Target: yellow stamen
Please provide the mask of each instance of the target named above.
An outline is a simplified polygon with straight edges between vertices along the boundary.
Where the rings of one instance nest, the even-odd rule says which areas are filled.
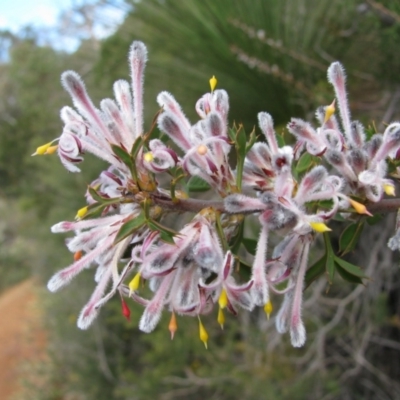
[[[207,342],[209,337],[207,332],[204,327],[200,319],[200,317],[198,317],[199,321],[199,335],[200,339],[204,344],[206,349],[208,349]]]
[[[394,185],[388,183],[384,183],[383,186],[383,188],[385,192],[388,196],[395,196],[395,189]]]
[[[321,222],[311,222],[309,223],[313,230],[314,230],[319,233],[322,233],[327,232],[332,230],[325,224]]]
[[[270,300],[265,304],[264,309],[264,310],[267,316],[267,320],[268,319],[270,318],[270,314],[271,314],[273,310],[273,306],[271,301]]]
[[[213,92],[217,84],[217,80],[215,76],[213,75],[211,79],[209,80],[211,91],[212,92]]]
[[[217,320],[221,327],[222,330],[224,328],[225,318],[222,308],[220,306],[218,313],[218,315]]]
[[[331,117],[334,114],[335,110],[335,100],[333,100],[333,101],[330,105],[326,107],[325,112],[324,123],[326,123]]]
[[[86,215],[88,210],[88,206],[84,206],[86,207],[83,207],[77,211],[77,213],[75,217],[75,219],[81,219]]]
[[[38,155],[42,155],[46,154],[47,151],[50,146],[51,146],[53,142],[54,141],[50,142],[41,146],[37,147],[36,151],[31,155],[33,156]]]
[[[228,302],[228,299],[226,290],[223,288],[219,297],[218,302],[221,309],[223,309],[227,306]]]
[[[176,332],[178,328],[175,314],[173,311],[172,313],[168,328],[171,334],[171,340],[173,340],[175,332]]]
[[[356,211],[359,214],[365,214],[369,216],[373,216],[372,215],[367,209],[364,205],[350,198],[348,199],[351,205]]]
[[[130,290],[129,296],[131,295],[133,291],[137,291],[139,287],[140,283],[141,274],[142,273],[138,272],[131,281],[130,281],[128,286]]]
[[[44,154],[50,155],[55,153],[58,148],[58,145],[56,145],[48,147],[45,153]]]
[[[200,155],[204,155],[206,154],[208,150],[206,146],[201,144],[202,145],[199,145],[197,149],[197,153]]]
[[[147,162],[152,162],[154,159],[153,153],[150,151],[144,154],[144,160]]]

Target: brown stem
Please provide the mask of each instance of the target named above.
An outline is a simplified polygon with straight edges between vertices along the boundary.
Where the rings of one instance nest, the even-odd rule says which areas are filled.
[[[225,208],[223,200],[211,200],[189,199],[177,199],[174,201],[169,197],[159,193],[150,195],[154,204],[158,205],[164,209],[169,211],[182,212],[191,212],[196,213],[207,207],[211,207],[223,213],[228,213]],[[400,207],[400,198],[395,198],[393,199],[384,199],[379,202],[367,204],[367,210],[373,214],[397,212]],[[249,213],[243,212],[240,214],[247,214]]]
[[[172,211],[183,212],[191,212],[196,213],[200,211],[205,208],[211,207],[217,211],[226,213],[223,201],[213,200],[187,199],[177,199],[174,201],[166,196],[158,194],[153,194],[151,197],[154,203],[159,206],[166,210]]]
[[[384,199],[379,202],[370,204],[368,205],[367,206],[368,211],[374,214],[375,213],[385,213],[396,212],[400,207],[400,198],[395,198],[393,199]]]

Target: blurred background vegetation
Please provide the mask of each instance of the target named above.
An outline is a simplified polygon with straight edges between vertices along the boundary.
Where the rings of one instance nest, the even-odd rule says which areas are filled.
[[[26,28],[18,34],[0,32],[0,269],[0,290],[33,275],[38,279],[41,287],[55,271],[71,263],[71,255],[64,247],[64,237],[49,234],[49,227],[59,221],[73,218],[77,209],[83,206],[85,187],[101,172],[101,163],[87,156],[81,174],[68,174],[55,157],[30,158],[36,147],[59,136],[62,127],[58,109],[72,102],[59,84],[60,73],[70,68],[81,74],[95,103],[112,95],[112,83],[119,78],[129,79],[127,53],[132,40],[143,40],[148,47],[149,55],[145,84],[146,127],[157,111],[156,96],[162,89],[172,92],[190,119],[195,122],[194,103],[208,89],[208,80],[213,74],[230,96],[230,122],[242,122],[249,131],[254,127],[258,111],[270,111],[280,133],[292,115],[312,120],[315,107],[332,102],[333,93],[326,79],[326,69],[333,60],[340,60],[347,70],[350,104],[354,117],[381,130],[385,123],[400,117],[400,2],[388,0],[149,0],[118,2],[108,1],[82,1],[68,14],[70,29],[81,41],[77,51],[64,52],[42,44],[41,32]],[[75,328],[77,315],[89,297],[94,285],[91,271],[84,273],[62,292],[50,295],[41,290],[49,336],[49,362],[37,364],[29,373],[41,379],[27,379],[29,398],[41,400],[72,399],[219,399],[400,399],[400,280],[398,257],[385,248],[394,225],[390,218],[366,230],[353,256],[372,278],[367,287],[344,284],[338,279],[328,291],[323,278],[309,288],[304,312],[309,338],[304,349],[291,349],[288,337],[276,335],[272,321],[267,321],[263,312],[243,313],[237,318],[229,318],[222,333],[213,315],[203,321],[210,335],[209,350],[205,351],[199,338],[196,320],[178,319],[179,329],[173,342],[169,339],[168,322],[163,319],[154,333],[145,336],[136,328],[142,309],[131,303],[131,323],[123,318],[118,297],[105,307],[93,328],[84,332]],[[98,40],[91,32],[96,14],[92,11],[106,6],[124,7],[127,11],[125,21],[106,40]]]

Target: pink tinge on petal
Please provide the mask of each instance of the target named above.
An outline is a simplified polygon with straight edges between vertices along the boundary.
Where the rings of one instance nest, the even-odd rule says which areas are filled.
[[[333,62],[328,69],[328,81],[333,85],[336,95],[338,101],[339,109],[342,121],[343,126],[346,134],[346,137],[350,137],[351,133],[350,118],[350,113],[348,105],[346,89],[345,87],[346,77],[344,69],[340,62]]]
[[[272,154],[278,153],[278,149],[279,149],[273,124],[273,120],[270,114],[266,112],[260,112],[258,115],[259,126],[261,130],[265,136],[270,149]]]
[[[166,112],[161,114],[158,119],[158,123],[159,129],[168,135],[182,150],[186,151],[190,149],[191,145],[186,138],[186,130],[179,121],[174,115]]]
[[[229,109],[229,98],[227,93],[225,90],[219,89],[220,90],[216,90],[212,93],[211,100],[211,110],[214,110],[221,114],[222,118],[226,120],[228,115]]]
[[[217,113],[213,112],[212,112],[207,115],[206,123],[207,121],[207,127],[211,136],[223,136],[225,133],[224,123],[221,118]]]
[[[255,305],[260,306],[264,306],[268,302],[269,298],[269,294],[268,285],[265,268],[266,263],[266,259],[268,236],[268,228],[266,225],[262,224],[261,230],[258,241],[257,246],[255,257],[253,264],[252,271],[252,279],[254,283],[251,289],[252,297]]]
[[[130,139],[126,138],[127,142],[127,148],[131,148],[135,138],[135,134],[134,129],[135,129],[134,116],[133,103],[132,96],[130,92],[130,87],[128,82],[123,80],[119,80],[114,83],[114,91],[115,97],[122,112],[122,116],[124,120],[125,124],[129,129],[130,135]]]
[[[163,91],[157,97],[157,101],[161,108],[163,106],[164,111],[168,112],[174,115],[178,120],[184,131],[189,131],[191,127],[190,123],[185,116],[181,108],[175,99],[170,93]]]
[[[88,268],[93,261],[99,256],[105,252],[108,251],[115,237],[110,237],[105,240],[103,244],[87,254],[79,260],[70,266],[60,271],[53,276],[49,281],[47,286],[50,291],[54,292],[58,290],[64,286],[70,283],[73,278],[80,273],[83,269]]]
[[[301,202],[302,197],[306,196],[317,190],[323,183],[328,174],[326,169],[322,166],[315,167],[303,177],[296,193],[295,200],[300,200]]]
[[[215,242],[210,230],[210,227],[204,222],[201,226],[200,234],[197,242],[194,248],[194,257],[196,262],[201,266],[205,268],[213,270],[214,272],[218,272],[223,260],[222,259],[223,255],[220,246],[218,242]]]
[[[83,82],[78,74],[72,71],[67,71],[62,74],[62,82],[64,87],[70,94],[73,100],[75,105],[78,109],[89,121],[93,126],[109,140],[112,139],[108,130],[105,126],[92,102],[89,97],[87,93]]]
[[[295,324],[291,324],[290,329],[291,343],[293,347],[301,347],[305,344],[306,338],[306,331],[304,325],[301,320]]]
[[[84,330],[88,328],[92,323],[97,316],[99,312],[100,308],[95,306],[102,297],[109,282],[111,277],[111,268],[106,268],[104,271],[98,284],[89,301],[82,310],[78,319],[77,324],[79,328]]]
[[[231,213],[255,212],[259,212],[264,210],[266,206],[261,200],[254,198],[249,197],[241,194],[233,194],[226,197],[224,201],[224,205],[227,211]]]
[[[143,83],[144,71],[147,60],[147,48],[142,42],[138,41],[134,41],[131,46],[129,56],[131,71],[132,82],[133,102],[133,106],[135,118],[135,137],[139,137],[143,132]]]
[[[172,283],[175,276],[175,272],[173,272],[168,275],[164,277],[153,298],[147,305],[139,323],[139,329],[144,332],[148,333],[154,330],[159,321],[161,317],[162,311],[168,295]]]
[[[129,146],[131,142],[131,135],[127,126],[126,126],[120,111],[117,105],[113,100],[109,99],[103,99],[100,104],[101,108],[105,115],[113,124],[113,128],[111,132],[114,138],[113,143],[125,146]]]
[[[292,302],[293,291],[290,291],[285,294],[283,302],[279,311],[278,312],[275,323],[276,323],[276,328],[278,332],[282,334],[287,332],[288,328],[289,322],[290,307]]]
[[[302,252],[300,265],[297,274],[293,295],[292,307],[290,321],[290,329],[293,347],[300,347],[304,344],[306,335],[304,326],[302,322],[301,314],[302,308],[302,298],[303,294],[304,278],[306,270],[310,243],[309,239],[305,239],[304,247]]]

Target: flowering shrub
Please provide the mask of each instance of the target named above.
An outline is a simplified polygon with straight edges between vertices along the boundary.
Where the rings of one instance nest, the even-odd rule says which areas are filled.
[[[164,309],[171,313],[169,328],[172,338],[177,330],[176,314],[198,317],[200,338],[207,346],[208,335],[199,318],[218,307],[218,323],[223,326],[225,309],[234,314],[241,308],[252,310],[255,306],[264,307],[268,317],[272,311],[271,293],[283,295],[283,301],[276,317],[276,329],[282,333],[289,331],[293,347],[304,346],[306,334],[302,318],[302,297],[305,286],[324,273],[331,284],[335,271],[350,282],[361,283],[366,277],[361,269],[335,254],[330,241],[328,224],[332,219],[351,222],[342,233],[340,240],[341,256],[354,248],[365,221],[372,217],[372,213],[400,207],[383,198],[384,194],[395,195],[394,182],[386,177],[397,173],[396,155],[400,147],[400,123],[391,123],[382,134],[367,132],[359,122],[351,120],[345,89],[345,72],[337,61],[328,68],[328,79],[334,88],[336,99],[331,105],[318,108],[316,115],[319,124],[317,128],[300,119],[293,118],[286,128],[294,136],[293,145],[285,145],[282,138],[275,133],[272,118],[267,112],[258,113],[258,125],[266,141],[256,141],[255,131],[247,135],[241,126],[228,127],[229,98],[225,90],[215,90],[217,82],[214,77],[210,80],[211,92],[200,97],[195,106],[200,119],[192,126],[171,93],[162,92],[156,97],[161,109],[149,131],[143,129],[143,78],[148,51],[142,42],[133,42],[129,56],[133,84],[120,80],[114,84],[115,100],[105,98],[98,109],[94,106],[81,79],[75,72],[67,71],[62,76],[62,83],[73,99],[76,110],[66,106],[60,112],[65,125],[60,138],[38,148],[34,154],[51,154],[57,152],[66,170],[76,173],[85,153],[90,152],[110,164],[86,190],[87,206],[79,210],[75,221],[60,222],[51,228],[54,233],[74,231],[74,236],[66,241],[67,248],[74,254],[74,262],[51,278],[48,284],[49,291],[56,291],[66,285],[84,269],[95,266],[96,288],[79,316],[78,325],[82,330],[89,327],[105,303],[118,292],[121,297],[123,314],[129,319],[130,311],[125,298],[131,299],[145,307],[139,325],[141,331],[150,332],[157,326]],[[324,236],[325,255],[312,266],[308,266],[310,248],[319,232]],[[257,240],[246,236],[245,219],[252,215],[257,215],[260,231]],[[282,238],[267,258],[268,242],[271,234]],[[388,243],[393,250],[400,248],[400,229]],[[172,221],[171,215],[180,217],[183,213],[190,216],[185,225]],[[334,116],[337,103],[340,121]],[[193,198],[200,191],[208,194]],[[228,158],[235,159],[236,168]]]

